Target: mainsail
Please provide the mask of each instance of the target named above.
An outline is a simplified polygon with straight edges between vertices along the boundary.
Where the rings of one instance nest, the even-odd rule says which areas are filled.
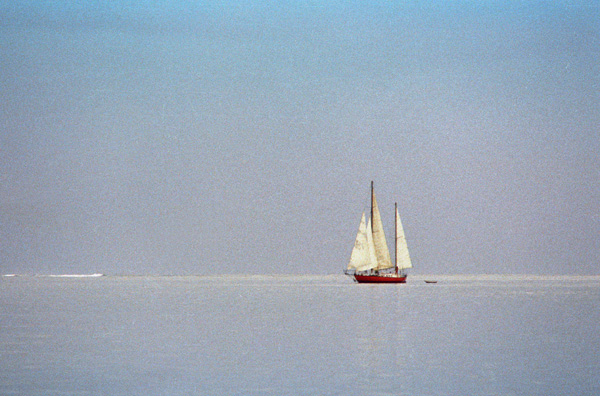
[[[412,265],[404,232],[398,210],[396,205],[395,215],[396,217],[396,252],[395,256],[396,260],[396,267],[400,270],[412,268]]]
[[[376,269],[381,270],[395,267],[394,266],[391,261],[384,232],[380,214],[374,192],[372,192],[372,213],[373,241],[375,248],[375,255],[377,259],[377,264]]]
[[[370,267],[368,268],[372,269],[377,267],[377,259],[375,253],[375,248],[373,240],[372,225],[371,220],[369,220],[367,226],[367,237],[369,250],[370,262]]]

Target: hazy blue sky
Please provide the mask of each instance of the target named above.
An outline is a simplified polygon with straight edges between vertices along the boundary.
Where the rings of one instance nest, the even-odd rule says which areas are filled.
[[[214,3],[190,1],[13,1],[0,2],[0,273],[206,274],[211,273],[341,273],[348,261],[362,212],[369,204],[369,183],[373,179],[390,239],[394,201],[398,201],[415,267],[412,273],[482,273],[599,274],[600,246],[600,4],[594,1],[510,2],[237,1]]]

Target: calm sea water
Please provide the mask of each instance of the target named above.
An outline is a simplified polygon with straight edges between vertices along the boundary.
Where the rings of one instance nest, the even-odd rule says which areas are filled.
[[[436,276],[438,284],[424,284],[425,277],[412,276],[406,285],[357,285],[342,275],[314,276],[112,277],[90,278],[4,277],[0,279],[0,395],[599,395],[600,389],[600,277]]]

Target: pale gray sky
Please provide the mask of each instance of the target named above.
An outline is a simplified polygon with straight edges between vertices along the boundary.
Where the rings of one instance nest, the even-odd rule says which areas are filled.
[[[0,273],[206,274],[211,273],[339,273],[347,264],[362,212],[369,203],[369,183],[373,179],[390,239],[394,201],[398,201],[415,267],[412,273],[482,273],[599,274],[600,246],[600,5],[588,1],[540,2],[402,2],[238,1],[203,4],[181,1],[42,2],[17,0],[0,4]]]

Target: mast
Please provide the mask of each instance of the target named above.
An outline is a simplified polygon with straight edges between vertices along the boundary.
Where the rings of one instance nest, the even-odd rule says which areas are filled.
[[[375,182],[371,181],[371,201],[370,220],[370,224],[373,225],[373,210],[374,192],[374,183]],[[377,269],[377,259],[375,259],[375,269]],[[371,231],[371,240],[372,238],[372,229]]]
[[[375,182],[371,181],[371,209],[370,213],[371,223],[373,220],[373,210],[374,192],[374,183]]]
[[[398,220],[396,215],[394,216],[395,220],[395,227],[394,225],[395,234],[394,238],[395,244],[395,249],[394,247],[395,255],[395,262],[394,260],[395,266],[395,272],[397,275],[398,271],[398,247],[397,249],[398,239],[397,231],[398,229],[397,220]],[[397,202],[395,202],[395,209],[394,214],[398,213],[397,212]]]

